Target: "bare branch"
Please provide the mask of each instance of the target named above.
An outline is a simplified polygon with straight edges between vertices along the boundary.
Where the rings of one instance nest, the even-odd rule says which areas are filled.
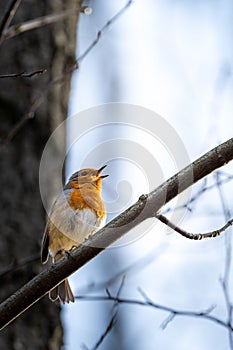
[[[123,288],[125,281],[125,275],[123,275],[122,278],[121,284],[120,285],[116,296],[119,297]]]
[[[77,59],[75,63],[66,70],[63,74],[56,78],[52,80],[46,88],[39,95],[34,101],[31,106],[29,110],[20,120],[13,128],[9,133],[0,143],[0,150],[8,144],[30,119],[34,118],[35,113],[40,106],[43,102],[46,95],[54,85],[59,83],[63,83],[66,76],[72,73],[79,68],[80,61],[84,59],[89,53],[97,44],[99,42],[100,38],[104,33],[125,11],[132,3],[132,0],[130,0],[120,11],[109,20],[106,23],[98,33],[96,38],[83,54]],[[87,11],[87,7],[83,7],[83,12]]]
[[[207,193],[206,192],[216,188],[216,183],[211,184],[209,185],[207,184],[208,180],[209,179],[204,179],[202,184],[201,185],[200,189],[192,196],[188,203],[178,206],[176,206],[175,210],[184,209],[186,209],[191,212],[193,211],[193,205],[191,208],[191,204],[193,204],[197,202],[203,194]],[[222,185],[227,183],[233,180],[233,175],[227,173],[222,171],[218,171],[215,173],[219,175],[219,184]],[[165,209],[163,212],[164,215],[173,211],[175,209],[171,207]],[[221,180],[220,178],[221,176]]]
[[[233,219],[229,220],[224,226],[219,229],[205,233],[191,233],[184,230],[179,227],[166,218],[164,215],[160,214],[156,214],[155,217],[163,223],[171,228],[183,236],[189,239],[196,240],[201,240],[207,238],[214,238],[218,236],[222,233],[226,231],[229,227],[233,225]]]
[[[88,7],[83,7],[85,8],[75,8],[64,11],[49,15],[37,18],[29,21],[14,25],[9,28],[6,28],[2,33],[2,40],[5,40],[13,37],[24,32],[42,27],[43,26],[54,23],[72,15],[76,15],[80,13],[88,13],[87,8]]]
[[[18,7],[20,4],[21,0],[12,0],[3,18],[2,22],[0,26],[0,43],[4,40],[3,36],[4,30],[5,32],[8,28],[16,12]]]
[[[227,320],[230,325],[232,322],[233,310],[233,306],[230,299],[230,292],[229,288],[230,275],[232,260],[232,236],[230,232],[229,233],[225,235],[225,258],[224,275],[222,281],[221,279],[221,284],[227,309]],[[230,213],[226,206],[221,182],[220,181],[219,175],[217,172],[216,177],[216,182],[219,195],[223,213],[226,220],[230,219]],[[231,350],[233,350],[233,339],[232,332],[228,332],[229,339],[229,343]]]
[[[176,315],[176,314],[175,312],[171,312],[168,316],[162,323],[160,326],[163,331],[168,325],[170,323],[173,321]]]
[[[138,291],[145,301],[145,302],[147,305],[151,305],[153,304],[152,300],[151,300],[143,289],[139,287],[138,290]]]
[[[107,30],[120,18],[133,2],[133,0],[129,0],[125,6],[116,13],[113,17],[109,19],[97,33],[96,37],[83,53],[78,57],[75,63],[75,64],[70,67],[60,76],[54,79],[50,84],[52,84],[53,85],[63,81],[65,76],[72,73],[76,70],[79,69],[79,65],[87,56],[93,49],[98,43]]]
[[[132,4],[133,2],[133,0],[129,0],[124,7],[117,12],[112,18],[108,20],[104,26],[99,30],[95,39],[88,47],[78,58],[76,64],[80,63],[89,53],[97,44],[102,36],[107,30],[112,25],[117,21]]]
[[[81,350],[89,350],[89,349],[84,343],[82,344],[81,345]]]
[[[123,304],[136,305],[144,307],[150,307],[157,310],[161,311],[165,311],[169,313],[168,317],[164,321],[161,326],[164,330],[168,324],[177,316],[194,317],[201,317],[217,324],[226,328],[232,332],[233,328],[229,323],[209,314],[214,310],[215,306],[213,305],[208,308],[204,310],[196,311],[192,311],[175,309],[165,305],[159,304],[154,302],[148,297],[144,291],[140,290],[140,292],[142,295],[145,300],[131,299],[123,298],[119,298],[112,296],[88,296],[84,295],[84,296],[80,295],[74,298],[78,301],[105,301],[116,302],[119,304]]]
[[[147,195],[141,196],[137,202],[114,219],[94,235],[85,241],[84,244],[73,250],[70,254],[73,258],[64,257],[47,269],[35,277],[20,289],[0,304],[0,328],[3,328],[36,302],[62,281],[124,235],[133,228],[148,218],[154,217],[161,207],[174,198],[180,193],[216,169],[226,164],[233,159],[233,138],[216,147],[192,163],[151,192]]]
[[[221,320],[213,316],[208,315],[214,310],[216,306],[214,305],[211,306],[205,310],[199,312],[187,311],[183,311],[171,310],[171,311],[167,318],[162,322],[161,327],[163,330],[167,327],[169,323],[173,321],[176,316],[190,316],[203,317],[207,316],[207,319],[211,320],[217,323],[219,323]],[[222,322],[221,325],[223,325]],[[228,326],[226,325],[225,325],[226,327]]]
[[[93,348],[93,350],[97,350],[99,347],[103,342],[106,337],[110,332],[114,326],[116,322],[116,317],[117,311],[115,310],[106,328],[106,329],[99,339],[96,344]]]
[[[114,326],[116,322],[118,307],[117,309],[118,303],[115,299],[112,311],[112,316],[104,332],[100,337],[93,348],[91,349],[96,350],[99,348],[99,347],[103,342],[106,337],[110,332]],[[116,299],[118,298],[123,287],[125,279],[125,276],[123,276],[121,283],[118,290]],[[106,289],[106,293],[108,297],[109,298],[111,299],[112,297],[108,289]],[[86,348],[87,348],[85,344],[83,344],[85,349]]]
[[[0,79],[5,78],[22,78],[20,77],[26,78],[24,77],[29,78],[31,78],[36,76],[41,75],[47,72],[47,69],[42,69],[28,73],[27,72],[13,73],[0,75]]]

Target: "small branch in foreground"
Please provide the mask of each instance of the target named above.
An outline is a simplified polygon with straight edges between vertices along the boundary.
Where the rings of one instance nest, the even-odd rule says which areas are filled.
[[[31,78],[36,76],[41,75],[47,72],[47,69],[42,69],[28,73],[26,72],[15,73],[5,74],[0,75],[0,79],[3,78],[19,78],[23,77],[23,78],[27,77],[25,78]]]
[[[233,159],[233,138],[211,150],[173,176],[151,192],[146,196],[141,196],[138,201],[89,238],[81,245],[74,249],[70,254],[72,258],[66,256],[39,274],[0,304],[0,329],[2,329],[20,315],[71,274],[80,268],[115,242],[132,229],[147,219],[155,217],[156,213],[167,203],[192,185],[218,168],[226,164]],[[207,317],[211,318],[210,314],[204,317]],[[221,320],[219,322],[226,326]]]
[[[189,239],[196,240],[201,240],[207,238],[214,238],[218,236],[225,231],[231,226],[233,225],[233,219],[229,220],[224,226],[219,229],[205,233],[191,233],[184,230],[179,227],[167,219],[164,215],[160,214],[156,214],[155,217],[163,223],[177,232],[183,236]]]

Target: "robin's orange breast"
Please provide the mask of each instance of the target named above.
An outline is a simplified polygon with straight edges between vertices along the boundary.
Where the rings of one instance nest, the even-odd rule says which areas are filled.
[[[69,194],[69,198],[68,202],[70,206],[73,210],[78,210],[89,209],[93,211],[98,219],[102,219],[105,218],[106,214],[105,208],[101,198],[100,192],[95,188],[91,188],[94,186],[87,185],[81,187],[77,189],[72,189]]]

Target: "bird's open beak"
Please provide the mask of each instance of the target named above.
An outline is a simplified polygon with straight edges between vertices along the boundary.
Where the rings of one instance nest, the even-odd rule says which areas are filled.
[[[104,165],[104,166],[99,169],[98,168],[97,175],[98,177],[102,179],[107,177],[110,175],[105,175],[99,176],[104,169],[105,169],[107,165]]]

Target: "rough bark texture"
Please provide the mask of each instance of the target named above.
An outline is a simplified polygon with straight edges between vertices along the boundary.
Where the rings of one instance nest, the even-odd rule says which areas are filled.
[[[45,223],[45,212],[41,201],[38,182],[40,158],[45,144],[54,128],[66,118],[70,84],[70,76],[66,76],[62,84],[56,85],[50,90],[41,106],[38,110],[34,119],[29,120],[9,144],[0,150],[0,181],[1,185],[0,218],[0,231],[1,237],[0,252],[0,302],[7,297],[43,269],[39,259],[19,269],[3,275],[1,271],[9,264],[39,253],[40,249],[40,242]],[[60,75],[74,60],[76,37],[77,16],[71,16],[66,20],[28,32],[21,34],[14,38],[4,41],[0,47],[0,74],[34,71],[43,68],[49,69],[46,74],[31,78],[0,79],[0,142],[6,136],[29,109],[32,102],[39,92],[43,91],[51,80]],[[60,310],[46,298],[1,332],[0,343],[0,349],[60,349],[62,342],[62,327],[60,319]],[[78,6],[81,0],[55,1],[44,0],[37,2],[30,0],[26,0],[21,2],[13,22],[17,23]],[[65,135],[62,135],[54,150],[54,156],[64,153],[65,147]],[[51,184],[51,191],[50,196],[54,195],[57,174],[53,174],[53,178],[47,179]],[[7,3],[3,0],[0,4],[0,16],[3,16]]]

